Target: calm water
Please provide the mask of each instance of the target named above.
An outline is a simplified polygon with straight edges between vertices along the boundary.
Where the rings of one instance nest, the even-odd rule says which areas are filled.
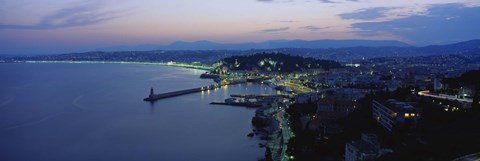
[[[111,160],[202,161],[223,161],[228,160],[253,161],[263,157],[265,150],[258,147],[259,139],[245,136],[253,129],[250,122],[255,110],[238,107],[208,105],[212,101],[220,101],[235,93],[271,93],[276,92],[268,87],[255,84],[229,86],[229,87],[208,92],[192,94],[161,100],[152,105],[141,100],[148,95],[150,86],[157,92],[164,92],[212,84],[211,80],[199,79],[200,70],[148,65],[90,64],[0,64],[0,160],[7,161],[67,160],[71,161],[100,160]]]

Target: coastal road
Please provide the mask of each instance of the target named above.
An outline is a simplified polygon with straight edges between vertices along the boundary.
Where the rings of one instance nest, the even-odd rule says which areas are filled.
[[[292,132],[291,132],[285,110],[288,105],[283,104],[279,104],[279,107],[277,115],[276,113],[276,118],[279,122],[279,127],[280,127],[283,139],[282,148],[281,161],[287,161],[290,159],[289,157],[286,153],[286,151],[288,147],[288,142],[292,136]]]
[[[476,153],[464,156],[453,160],[454,161],[480,161],[480,152],[478,153]]]
[[[423,96],[425,96],[435,98],[441,99],[452,100],[456,100],[462,102],[467,102],[471,103],[474,101],[471,99],[464,99],[449,97],[438,95],[433,93],[429,93],[431,92],[427,90],[428,91],[422,91],[418,92],[418,95]]]

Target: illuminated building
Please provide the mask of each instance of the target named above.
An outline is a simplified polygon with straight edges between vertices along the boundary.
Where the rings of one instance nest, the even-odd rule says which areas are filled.
[[[392,131],[393,126],[397,123],[402,123],[408,121],[413,121],[414,124],[419,117],[420,119],[420,113],[418,109],[408,103],[404,102],[400,102],[393,99],[390,99],[386,101],[381,101],[373,100],[373,105],[372,110],[374,119],[378,122],[389,131]]]

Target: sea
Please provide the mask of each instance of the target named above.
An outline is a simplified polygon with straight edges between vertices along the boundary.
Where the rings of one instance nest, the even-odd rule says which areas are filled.
[[[222,101],[232,94],[272,94],[277,92],[268,86],[260,84],[244,84],[232,85],[219,89],[179,96],[160,100],[154,103],[144,102],[143,98],[147,97],[152,87],[156,93],[167,92],[209,85],[215,82],[209,79],[200,79],[199,75],[205,72],[201,70],[154,65],[126,64],[21,63],[0,63],[0,160],[7,161],[133,161],[255,161],[264,157],[265,150],[258,145],[265,142],[256,137],[246,137],[252,130],[251,119],[255,113],[255,109],[220,105],[209,105],[213,101]]]

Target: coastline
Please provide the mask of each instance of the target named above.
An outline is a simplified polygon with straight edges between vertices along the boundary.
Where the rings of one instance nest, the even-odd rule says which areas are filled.
[[[49,63],[68,64],[127,64],[146,65],[156,65],[174,67],[179,67],[191,69],[195,69],[207,71],[209,71],[213,68],[210,66],[203,66],[187,64],[178,63],[174,63],[166,62],[168,63],[162,62],[140,62],[120,61],[15,61],[10,63]],[[1,62],[4,63],[8,63],[10,62]]]
[[[289,103],[285,103],[282,98],[276,98],[275,101],[271,102],[272,105],[262,108],[256,109],[256,115],[253,117],[252,122],[255,128],[254,128],[256,132],[260,132],[259,134],[261,137],[266,139],[265,147],[267,160],[284,161],[288,160],[293,159],[292,157],[287,155],[288,142],[294,135],[289,126],[289,124],[285,110],[289,105]],[[265,123],[262,126],[262,122]]]
[[[149,70],[164,67],[152,65],[140,65],[50,64],[9,63],[1,65],[2,71],[10,71],[3,76],[10,78],[25,78],[17,76],[29,75],[27,81],[4,81],[2,93],[12,93],[16,91],[27,94],[26,97],[16,96],[12,104],[7,105],[9,110],[4,111],[3,116],[10,116],[14,114],[23,114],[27,111],[35,111],[41,109],[41,113],[29,113],[8,118],[8,127],[23,123],[29,124],[3,132],[2,145],[10,156],[24,160],[33,160],[44,157],[66,160],[70,157],[83,158],[90,160],[100,157],[112,158],[120,161],[135,158],[139,160],[155,159],[160,160],[194,160],[199,158],[196,154],[201,153],[202,157],[214,161],[230,160],[235,161],[251,160],[255,161],[264,156],[265,149],[258,148],[258,144],[264,141],[249,138],[244,135],[251,130],[250,120],[255,110],[239,108],[222,108],[207,104],[212,101],[223,99],[226,92],[239,93],[246,91],[261,92],[264,87],[256,85],[238,85],[230,86],[226,89],[219,89],[208,92],[193,94],[158,102],[153,105],[140,101],[135,98],[143,98],[145,86],[145,78],[155,78],[166,72],[172,73],[181,72],[180,76],[172,79],[182,81],[182,85],[172,86],[171,79],[151,79],[161,85],[158,90],[169,91],[178,88],[188,88],[194,83],[201,85],[212,80],[198,78],[198,74],[182,68],[172,68],[168,70]],[[50,138],[70,138],[77,146],[63,146],[63,140]],[[90,137],[91,133],[120,141],[112,146],[110,139],[102,140],[97,137]],[[58,112],[65,112],[38,123],[33,122]],[[60,90],[50,90],[56,86],[64,88]],[[179,156],[175,153],[180,151],[187,155]],[[58,156],[54,152],[71,154]],[[55,101],[37,101],[50,99],[55,97]],[[37,91],[49,91],[39,95]],[[81,105],[84,109],[80,109],[74,105]],[[94,80],[86,77],[96,76]],[[49,145],[49,149],[41,148]],[[190,153],[190,148],[196,151]],[[146,155],[149,151],[156,151]],[[97,153],[98,150],[106,153]],[[91,147],[97,148],[92,151]],[[46,133],[50,135],[41,135]]]
[[[269,106],[265,108],[268,109],[268,114],[271,119],[276,122],[268,126],[274,130],[270,133],[259,135],[261,136],[270,138],[272,139],[265,140],[266,142],[264,146],[276,151],[272,157],[276,160],[283,160],[286,158],[285,152],[286,148],[285,143],[289,139],[285,139],[283,133],[284,129],[282,128],[289,124],[287,124],[279,118],[279,115],[275,115],[279,112],[278,110],[278,106],[281,102],[277,100],[275,102],[275,106]],[[172,64],[156,62],[134,62],[112,61],[19,61],[15,62],[9,62],[12,63],[16,63],[23,64],[21,63],[29,64],[33,64],[37,63],[40,64],[46,64],[50,63],[55,64],[116,64],[149,65],[155,65],[175,67],[180,67],[207,71],[207,69],[203,69],[177,64]],[[267,148],[262,148],[265,154],[267,152]],[[283,126],[278,126],[283,123]],[[270,85],[269,87],[273,89]]]

